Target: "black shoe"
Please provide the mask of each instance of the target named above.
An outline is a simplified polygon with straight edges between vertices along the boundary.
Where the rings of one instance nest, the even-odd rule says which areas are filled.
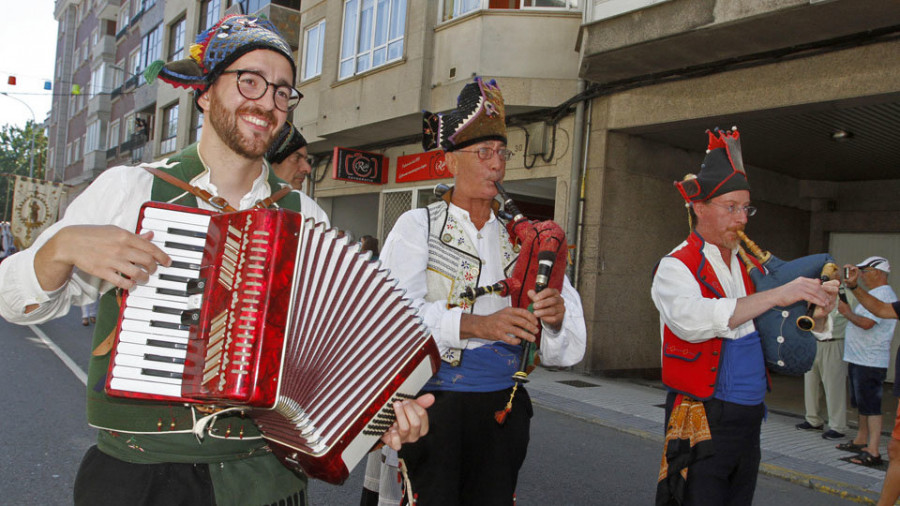
[[[814,426],[809,423],[808,421],[805,421],[796,425],[795,424],[796,429],[803,430],[823,430],[823,426],[822,425],[818,426]]]
[[[828,430],[822,434],[822,439],[833,440],[837,440],[845,438],[845,434],[838,432],[834,430]]]

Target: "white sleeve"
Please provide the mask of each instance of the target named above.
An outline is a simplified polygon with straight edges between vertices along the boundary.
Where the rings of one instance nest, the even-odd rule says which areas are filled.
[[[328,216],[321,208],[314,199],[301,191],[294,190],[299,193],[301,201],[301,207],[300,211],[305,217],[314,219],[314,221],[325,223],[327,227],[330,227],[330,221]]]
[[[586,344],[586,329],[580,296],[565,276],[561,294],[564,300],[566,311],[563,323],[559,332],[555,332],[547,326],[542,324],[542,332],[540,352],[542,365],[555,366],[565,367],[573,365],[581,361],[584,355]]]
[[[405,290],[405,296],[416,310],[431,333],[442,354],[451,348],[465,348],[465,340],[459,340],[459,322],[463,310],[459,308],[448,309],[445,299],[432,302],[426,301],[427,289],[426,273],[428,262],[428,215],[426,209],[416,209],[403,214],[397,221],[386,239],[379,258],[383,265],[390,270],[390,277],[398,280],[398,288]]]
[[[141,204],[149,200],[153,176],[140,168],[120,166],[106,170],[70,204],[63,218],[44,231],[29,248],[4,260],[0,265],[0,315],[11,323],[24,324],[41,323],[67,314],[71,305],[82,305],[90,302],[114,285],[78,271],[74,273],[66,284],[51,292],[44,291],[38,282],[34,267],[35,253],[63,227],[78,225],[115,225],[134,232]],[[25,307],[38,303],[38,308],[26,315]]]
[[[666,324],[678,338],[691,342],[701,342],[717,337],[735,339],[740,337],[739,329],[729,329],[728,324],[736,306],[737,298],[705,298],[696,279],[684,263],[673,257],[664,257],[660,262],[651,287],[651,297],[660,314],[661,323]]]

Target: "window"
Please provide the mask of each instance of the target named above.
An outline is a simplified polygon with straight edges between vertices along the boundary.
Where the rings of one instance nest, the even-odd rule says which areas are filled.
[[[323,19],[305,31],[304,38],[304,65],[301,80],[309,79],[321,75],[326,21]]]
[[[130,17],[129,16],[129,4],[125,3],[120,9],[118,13],[117,19],[116,34],[123,32],[128,26]]]
[[[160,154],[169,153],[175,151],[176,144],[178,115],[178,103],[168,107],[163,110],[163,117],[162,132],[160,150]]]
[[[443,8],[442,21],[449,20],[479,9],[483,7],[483,3],[482,0],[444,0]]]
[[[186,18],[182,16],[182,18],[170,26],[168,43],[169,53],[167,60],[169,62],[185,58],[184,57]]]
[[[204,114],[195,108],[191,108],[192,110],[191,123],[191,127],[189,137],[189,142],[192,144],[198,141],[200,137],[202,130],[204,119]]]
[[[221,0],[202,0],[200,7],[200,23],[198,32],[204,32],[210,28],[219,20],[221,7]]]
[[[239,0],[233,3],[241,6],[244,13],[249,14],[253,14],[257,12],[263,8],[271,3],[270,0]]]
[[[103,149],[101,136],[102,126],[102,121],[97,120],[89,124],[86,131],[84,143],[84,152],[86,154],[92,151]]]
[[[102,63],[97,68],[92,70],[90,81],[88,85],[88,90],[90,97],[93,97],[100,93],[107,92],[104,86],[106,63]]]
[[[92,46],[94,46],[99,45],[100,41],[100,33],[99,28],[95,28],[91,33],[91,42]]]
[[[160,58],[161,46],[160,26],[157,26],[144,36],[141,41],[140,54],[138,61],[138,66],[134,73],[139,74],[152,63]],[[140,74],[139,81],[142,85],[145,81],[143,75]]]
[[[125,65],[125,59],[116,62],[115,66],[112,73],[113,75],[113,82],[112,86],[113,90],[119,88],[123,85],[125,73],[127,68]]]
[[[120,120],[116,120],[111,122],[109,127],[108,134],[108,138],[107,145],[109,149],[119,146],[120,140],[119,130],[120,128]]]
[[[344,0],[341,52],[339,78],[345,78],[402,58],[403,53],[403,38],[405,26],[406,0]]]

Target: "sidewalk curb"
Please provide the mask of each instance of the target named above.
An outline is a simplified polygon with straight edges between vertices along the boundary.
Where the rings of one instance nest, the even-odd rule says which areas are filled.
[[[802,473],[767,463],[760,463],[760,473],[807,487],[820,492],[829,494],[861,504],[877,504],[877,495],[871,491],[846,483],[827,479],[818,476]]]

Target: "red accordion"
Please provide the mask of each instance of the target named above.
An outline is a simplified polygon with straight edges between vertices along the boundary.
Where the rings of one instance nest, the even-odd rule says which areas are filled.
[[[134,289],[124,298],[107,380],[107,392],[113,396],[248,407],[263,436],[286,465],[300,468],[309,475],[333,483],[340,483],[393,422],[392,401],[414,397],[440,365],[435,342],[388,275],[337,231],[286,209],[257,209],[221,214],[151,201],[142,207],[138,232],[154,231],[153,241],[173,259],[172,267],[160,267],[147,284]]]

